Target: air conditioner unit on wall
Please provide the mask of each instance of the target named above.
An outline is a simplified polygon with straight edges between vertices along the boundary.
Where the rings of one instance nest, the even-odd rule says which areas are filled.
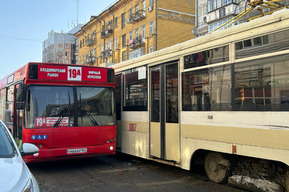
[[[153,6],[148,6],[147,10],[149,11],[147,12],[151,12],[153,10]]]

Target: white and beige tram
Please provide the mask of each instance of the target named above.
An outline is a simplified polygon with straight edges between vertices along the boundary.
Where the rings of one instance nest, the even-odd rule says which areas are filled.
[[[224,30],[220,31],[142,56],[138,58],[120,63],[113,66],[116,72],[118,135],[117,146],[122,153],[166,163],[190,170],[194,161],[199,160],[203,163],[208,177],[213,181],[219,183],[226,182],[229,176],[242,174],[256,178],[260,177],[251,173],[262,173],[261,177],[279,184],[283,188],[288,188],[288,183],[289,147],[289,9],[284,9],[273,14]]]

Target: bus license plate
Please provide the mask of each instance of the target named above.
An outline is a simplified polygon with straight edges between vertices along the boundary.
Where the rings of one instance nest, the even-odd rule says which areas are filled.
[[[77,149],[67,149],[67,154],[83,153],[87,153],[87,148],[81,148]]]

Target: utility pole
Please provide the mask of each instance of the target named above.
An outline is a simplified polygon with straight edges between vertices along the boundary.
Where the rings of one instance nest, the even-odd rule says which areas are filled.
[[[77,21],[76,19],[77,26],[79,23],[78,24],[79,11],[79,0],[77,0]]]

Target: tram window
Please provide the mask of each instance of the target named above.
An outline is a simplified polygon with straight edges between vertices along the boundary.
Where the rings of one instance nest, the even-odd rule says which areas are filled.
[[[251,39],[244,41],[244,48],[249,47],[253,46],[252,45]]]
[[[241,50],[243,47],[243,43],[241,42],[239,42],[235,44],[236,48],[236,50]]]
[[[258,38],[254,38],[253,41],[255,46],[258,45],[262,45],[262,38],[260,37],[256,37]]]
[[[147,109],[147,74],[146,67],[138,67],[140,68],[135,68],[124,72],[124,105],[123,110],[126,111],[146,111]]]
[[[257,60],[236,65],[235,74],[235,91],[234,106],[234,110],[243,111],[289,111],[289,81],[288,77],[289,69],[289,63],[288,56],[283,56],[273,57],[265,59]]]
[[[184,57],[184,68],[186,69],[201,66],[228,61],[229,59],[229,46],[222,46],[224,47],[220,47],[204,51],[196,53],[193,53]]]
[[[288,50],[289,48],[289,30],[285,30],[285,31],[278,32],[273,34],[266,35],[238,42],[235,44],[236,54],[236,58],[239,59],[262,54],[275,52],[283,50]]]
[[[183,100],[182,106],[183,111],[229,111],[232,109],[231,100],[231,66],[223,66],[219,67],[202,70],[194,71],[183,73],[182,102]]]

